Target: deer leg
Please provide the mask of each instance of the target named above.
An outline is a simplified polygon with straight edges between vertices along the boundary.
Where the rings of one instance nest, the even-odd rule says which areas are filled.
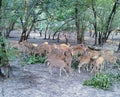
[[[52,67],[53,66],[49,65],[49,72],[52,76]]]
[[[95,70],[96,72],[96,66],[94,65],[91,71],[92,74]]]
[[[62,68],[66,75],[67,77],[68,75],[66,71],[65,68]]]
[[[78,72],[80,73],[81,72],[80,69],[82,66],[82,64],[79,64],[78,67]]]
[[[60,67],[60,78],[61,76],[62,69]]]

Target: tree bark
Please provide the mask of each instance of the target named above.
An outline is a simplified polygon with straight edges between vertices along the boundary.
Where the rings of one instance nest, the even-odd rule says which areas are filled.
[[[29,0],[25,0],[25,5],[24,14],[26,15],[25,18],[25,24],[22,19],[24,18],[20,17],[20,19],[22,26],[22,32],[21,37],[19,41],[20,42],[25,41],[23,40],[27,40],[27,30],[29,29],[27,29],[30,16],[30,14],[32,13],[28,12],[28,7],[27,7],[29,2],[27,1]]]
[[[26,31],[27,33],[27,28],[25,27],[22,32],[21,37],[19,41],[20,42],[25,41],[23,40],[27,40]]]
[[[59,31],[57,38],[57,41],[59,44],[60,40],[60,33]]]
[[[77,34],[77,41],[78,45],[80,43],[82,43],[81,38],[80,26],[80,22],[78,12],[79,14],[78,10],[79,12],[78,7],[79,9],[78,2],[79,1],[76,1],[75,8],[75,22]]]
[[[51,32],[49,32],[48,38],[50,41],[51,36]]]
[[[30,33],[35,25],[35,19],[33,19],[32,23],[29,30],[27,34],[26,39],[27,40],[30,34]]]
[[[48,23],[45,30],[45,34],[44,39],[47,39],[47,34],[49,27],[49,23]]]
[[[40,36],[41,38],[42,36],[42,28],[39,32]]]
[[[97,45],[98,41],[97,36],[98,38],[97,27],[97,16],[95,8],[95,4],[96,5],[93,0],[92,1],[92,8],[94,17],[94,21],[93,25],[95,32],[94,31],[95,37],[95,41],[94,45]]]
[[[98,43],[101,47],[102,46],[104,42],[104,39],[102,39],[103,35],[102,32],[99,32]]]

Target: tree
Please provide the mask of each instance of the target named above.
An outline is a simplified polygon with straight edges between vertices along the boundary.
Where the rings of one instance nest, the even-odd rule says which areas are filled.
[[[82,35],[80,31],[80,24],[79,15],[79,11],[78,0],[77,0],[75,6],[75,22],[77,34],[77,43],[81,43],[83,40],[82,39]]]
[[[2,31],[1,27],[0,25],[0,27],[1,31],[0,29],[0,76],[5,77],[9,77],[10,67],[9,63],[8,62],[8,58],[6,52],[5,43],[3,35],[2,37],[2,33],[1,29]],[[0,0],[0,13],[2,13],[2,8],[1,10],[2,4],[2,0]],[[0,24],[1,26],[2,24],[2,20],[1,22],[2,16],[1,14],[0,16]],[[4,68],[8,71],[3,73],[4,72],[2,72],[2,68]],[[5,73],[5,74],[4,75],[4,73]]]
[[[110,13],[106,22],[106,28],[105,26],[106,30],[102,39],[104,39],[104,41],[105,43],[108,38],[111,32],[111,29],[110,29],[112,25],[112,23],[114,19],[118,6],[119,8],[118,1],[120,0],[115,0],[114,4]]]
[[[39,22],[47,20],[48,18],[44,15],[45,18],[41,18],[43,19],[40,18],[44,16],[42,16],[45,12],[47,3],[49,3],[49,1],[47,0],[43,1],[39,0],[28,1],[30,0],[24,0],[23,4],[23,8],[22,6],[21,10],[19,10],[21,14],[20,15],[20,19],[22,27],[22,32],[21,37],[19,41],[20,42],[24,41],[25,39],[26,41],[32,29],[35,25],[38,21]]]
[[[110,34],[114,29],[118,27],[119,26],[115,24],[117,23],[118,24],[115,20],[115,17],[117,21],[119,18],[116,17],[116,14],[119,11],[118,8],[119,7],[117,3],[119,2],[113,2],[113,0],[106,1],[100,0],[90,0],[89,5],[90,3],[90,7],[89,12],[91,8],[93,14],[92,17],[90,15],[89,22],[94,25],[93,26],[95,33],[95,43],[93,44],[98,45],[96,44],[101,45],[105,44],[104,43],[108,38]],[[115,1],[119,1],[117,0],[115,0]]]
[[[95,7],[96,7],[96,1],[92,0],[92,8],[94,20],[93,26],[95,31],[94,34],[95,32],[95,41],[94,45],[98,44],[97,43],[97,39],[98,35],[97,30],[97,15]]]
[[[3,1],[3,2],[2,6],[3,4],[2,9],[3,19],[2,20],[4,21],[3,24],[4,35],[7,39],[9,36],[11,31],[13,30],[18,18],[17,14],[16,13],[18,9],[18,5],[17,7],[16,2],[15,0],[12,0],[12,2],[9,0]]]

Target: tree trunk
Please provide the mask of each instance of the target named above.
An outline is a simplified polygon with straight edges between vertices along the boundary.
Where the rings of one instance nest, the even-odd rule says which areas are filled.
[[[102,38],[103,36],[102,32],[99,32],[98,43],[98,44],[102,46],[104,42],[104,39]]]
[[[23,22],[23,18],[21,16],[20,19],[22,26],[22,31],[23,29],[20,40],[18,41],[21,42],[25,40],[27,40],[27,30],[29,29],[27,29],[30,16],[30,13],[28,13],[28,6],[27,8],[28,4],[28,0],[25,0],[25,5],[24,14],[26,15],[25,18],[25,22]]]
[[[59,44],[60,38],[60,32],[58,34],[57,41]]]
[[[82,39],[82,32],[80,32],[80,22],[78,12],[79,14],[78,10],[79,12],[78,8],[79,10],[78,1],[76,1],[75,10],[75,22],[77,34],[77,42],[78,44],[83,42]]]
[[[98,41],[97,36],[98,38],[97,27],[97,16],[95,8],[95,4],[96,5],[93,0],[92,1],[92,8],[94,17],[94,21],[93,25],[95,32],[94,31],[95,37],[95,41],[94,45],[97,45]]]
[[[47,33],[49,28],[49,24],[48,22],[46,29],[45,30],[45,34],[44,39],[47,39]]]
[[[19,41],[20,42],[25,41],[23,40],[27,40],[27,36],[26,35],[27,29],[25,27],[22,32],[21,37]]]
[[[35,25],[35,18],[32,22],[32,23],[29,30],[27,34],[26,39],[27,40],[29,36],[31,31],[32,31],[32,29]]]
[[[39,32],[40,36],[41,38],[42,36],[42,28]]]
[[[51,37],[51,33],[50,31],[48,38],[49,40]]]

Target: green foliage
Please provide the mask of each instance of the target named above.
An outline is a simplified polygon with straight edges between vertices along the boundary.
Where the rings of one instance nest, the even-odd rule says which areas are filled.
[[[75,60],[71,63],[73,64],[70,66],[74,69],[78,69],[79,62]]]
[[[112,80],[115,82],[120,82],[120,73],[115,73],[117,74],[111,74]]]
[[[45,28],[47,23],[49,22],[53,25],[56,25],[50,28],[53,28],[50,30],[56,31],[57,28],[66,21],[72,18],[75,18],[75,12],[76,0],[41,0],[43,1],[35,0],[3,0],[2,11],[2,17],[3,21],[2,26],[5,26],[4,29],[11,27],[15,24],[15,26],[19,28],[25,25],[26,25],[29,29],[32,24],[35,18],[36,27],[36,25],[40,25],[38,26],[41,30],[41,28]],[[80,23],[80,28],[86,28],[89,26],[90,26],[92,30],[92,24],[94,23],[94,19],[93,12],[91,6],[92,6],[92,2],[94,2],[94,6],[96,11],[97,17],[97,30],[101,32],[105,32],[105,28],[106,22],[110,13],[112,9],[113,4],[114,4],[113,0],[107,0],[109,1],[103,0],[78,0],[78,12]],[[118,27],[119,27],[120,24],[118,20],[119,18],[120,13],[119,8],[116,12],[115,19],[113,19],[113,23],[111,25],[110,29],[113,30]],[[65,24],[63,29],[65,29],[69,30]],[[75,23],[70,23],[70,28],[72,24],[74,26]],[[47,20],[42,21],[40,20],[45,19]],[[104,7],[105,6],[107,7]]]
[[[7,55],[9,60],[16,60],[16,59],[18,56],[18,50],[14,48],[8,48],[7,51]]]
[[[18,57],[18,50],[15,48],[11,47],[11,45],[8,41],[6,44],[7,44],[6,49],[6,53],[8,57],[9,60],[13,61],[17,59]]]
[[[120,60],[117,60],[116,62],[120,67]]]
[[[118,73],[115,77],[116,81],[119,81],[120,83],[120,73]]]
[[[3,37],[0,37],[0,45],[4,45],[2,46],[0,46],[0,57],[2,58],[0,63],[0,67],[4,65],[2,64],[7,64],[7,61],[14,60],[17,58],[18,52],[16,49],[12,48],[8,40]],[[1,42],[1,40],[2,40],[2,41]]]
[[[104,89],[106,90],[107,88],[108,90],[111,85],[112,85],[112,81],[111,78],[109,74],[101,73],[99,73],[95,75],[92,79],[88,80],[87,79],[84,83],[84,85],[90,86],[94,86],[92,87]]]
[[[45,58],[47,57],[41,56],[29,55],[31,56],[27,56],[23,57],[23,60],[22,60],[24,64],[29,64],[27,65],[38,63],[45,63],[43,62],[47,59]]]

